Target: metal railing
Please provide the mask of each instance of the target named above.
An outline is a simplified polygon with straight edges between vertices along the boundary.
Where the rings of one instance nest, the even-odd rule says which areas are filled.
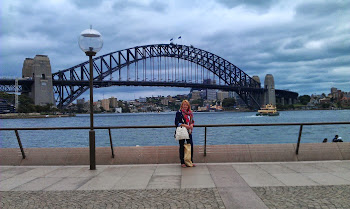
[[[299,150],[301,139],[302,134],[303,126],[326,125],[350,125],[350,122],[313,122],[308,123],[278,123],[256,124],[214,124],[196,125],[195,127],[205,127],[204,134],[204,156],[206,156],[207,144],[207,128],[212,127],[234,127],[255,126],[300,126],[298,138],[297,143],[296,152],[297,156],[299,154]],[[25,155],[21,141],[18,131],[27,130],[69,130],[86,129],[90,129],[90,127],[25,127],[21,128],[0,128],[0,131],[15,131],[16,137],[22,154],[22,158],[25,159]],[[109,134],[110,144],[112,154],[112,158],[114,158],[114,154],[112,138],[111,129],[137,129],[160,128],[175,128],[174,125],[151,125],[147,126],[106,126],[94,127],[94,129],[104,129],[108,130]]]

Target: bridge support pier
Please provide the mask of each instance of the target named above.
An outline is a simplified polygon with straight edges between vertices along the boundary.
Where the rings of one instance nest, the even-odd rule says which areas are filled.
[[[274,79],[272,75],[273,74],[267,74],[265,77],[264,86],[267,90],[264,94],[264,104],[271,104],[275,106],[276,104],[276,99],[275,88]]]
[[[29,97],[33,99],[35,105],[42,105],[51,104],[55,106],[55,103],[53,91],[53,87],[51,67],[49,58],[45,55],[36,55],[34,59],[28,58],[24,60],[22,71],[22,78],[31,78],[34,82],[29,93]]]

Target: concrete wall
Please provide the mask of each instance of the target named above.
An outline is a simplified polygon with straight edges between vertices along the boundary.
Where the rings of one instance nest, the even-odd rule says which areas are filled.
[[[331,160],[350,160],[350,142],[344,142],[342,143],[309,143],[301,144],[298,156],[295,152],[296,148],[296,144],[263,144],[229,145],[211,145],[207,147],[207,155],[204,157],[204,146],[194,146],[194,162],[199,163],[237,162],[257,162],[308,161]],[[22,159],[21,153],[19,148],[0,148],[0,165],[89,165],[89,147],[85,148],[25,148],[26,159]],[[164,146],[146,147],[114,147],[115,158],[111,158],[111,151],[110,147],[100,147],[96,148],[96,159],[97,165],[126,164],[153,164],[180,163],[179,159],[178,146]]]

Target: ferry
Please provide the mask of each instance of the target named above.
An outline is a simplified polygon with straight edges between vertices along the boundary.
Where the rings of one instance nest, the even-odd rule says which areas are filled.
[[[258,114],[257,112],[256,116],[278,116],[279,114],[279,112],[277,112],[276,106],[275,106],[271,104],[266,104],[268,105],[264,105],[266,106],[259,109],[261,110],[258,110]]]

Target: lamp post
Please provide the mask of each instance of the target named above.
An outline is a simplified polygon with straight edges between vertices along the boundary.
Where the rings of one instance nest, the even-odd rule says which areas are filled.
[[[96,164],[95,141],[95,135],[93,119],[93,77],[94,79],[93,72],[93,68],[92,57],[95,56],[98,51],[100,51],[103,45],[103,42],[101,34],[90,26],[90,29],[85,29],[87,30],[82,31],[79,37],[79,46],[84,53],[88,56],[89,56],[90,78],[89,86],[90,90],[90,123],[89,140],[89,144],[90,166],[90,170],[96,170]]]

